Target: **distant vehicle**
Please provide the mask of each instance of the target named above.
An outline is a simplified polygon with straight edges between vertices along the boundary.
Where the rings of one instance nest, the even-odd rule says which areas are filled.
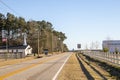
[[[48,49],[43,49],[43,50],[46,56],[47,54],[48,56]]]

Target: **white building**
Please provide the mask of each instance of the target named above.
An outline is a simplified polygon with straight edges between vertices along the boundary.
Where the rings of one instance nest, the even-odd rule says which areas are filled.
[[[7,49],[5,48],[7,47],[0,47],[0,53],[7,53],[5,52],[14,53],[22,53],[26,56],[27,55],[32,54],[32,47],[29,45],[25,46],[12,46]]]
[[[109,52],[115,52],[116,50],[120,52],[120,40],[104,40],[102,44],[103,48],[108,48]]]

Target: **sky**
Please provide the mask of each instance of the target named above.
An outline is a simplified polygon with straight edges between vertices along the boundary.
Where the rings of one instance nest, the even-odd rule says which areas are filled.
[[[32,20],[41,21],[43,20],[51,22],[53,24],[53,28],[58,31],[62,31],[67,37],[67,39],[63,42],[66,43],[69,49],[77,49],[77,44],[81,44],[81,48],[84,49],[87,47],[90,48],[92,42],[93,43],[94,43],[98,42],[100,50],[102,47],[102,41],[107,39],[120,40],[120,0],[0,0],[0,13],[6,14],[8,11],[16,16],[21,16],[25,18],[27,20]],[[1,3],[1,1],[5,3],[6,4]]]

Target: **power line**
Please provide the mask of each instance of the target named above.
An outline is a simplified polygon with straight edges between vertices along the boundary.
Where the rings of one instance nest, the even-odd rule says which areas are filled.
[[[3,8],[5,7],[0,6],[0,12],[3,12],[1,11],[6,12],[7,9]]]
[[[2,1],[3,0],[0,0],[1,3],[9,9],[15,13],[19,15],[21,15],[13,9]]]

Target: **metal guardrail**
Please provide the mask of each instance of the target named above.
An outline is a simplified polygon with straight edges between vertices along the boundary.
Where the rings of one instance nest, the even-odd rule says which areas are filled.
[[[97,59],[107,62],[109,62],[116,65],[120,67],[120,53],[112,53],[98,52],[87,52],[83,53],[83,54],[91,57]]]

